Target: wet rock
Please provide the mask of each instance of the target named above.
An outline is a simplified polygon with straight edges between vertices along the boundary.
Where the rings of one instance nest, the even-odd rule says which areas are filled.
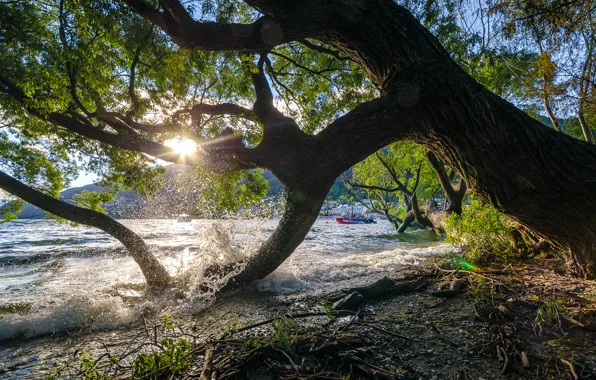
[[[367,286],[354,288],[350,289],[351,292],[358,292],[363,296],[367,298],[378,296],[386,292],[397,284],[395,281],[387,277],[384,277],[372,284]]]
[[[343,298],[337,301],[333,305],[334,310],[346,310],[357,311],[364,302],[364,298],[362,294],[356,291],[349,294]]]

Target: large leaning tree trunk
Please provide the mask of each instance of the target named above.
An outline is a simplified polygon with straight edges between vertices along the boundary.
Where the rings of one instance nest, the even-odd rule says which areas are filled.
[[[312,138],[316,142],[307,148],[318,157],[311,170],[319,176],[336,176],[377,149],[393,141],[406,138],[422,144],[460,174],[472,190],[484,200],[515,219],[529,231],[545,239],[572,259],[574,269],[585,275],[596,275],[596,160],[596,147],[550,129],[483,87],[459,67],[435,38],[405,9],[388,0],[307,0],[299,2],[278,0],[246,0],[267,16],[259,23],[243,27],[243,33],[234,26],[220,32],[222,39],[203,38],[210,33],[200,33],[202,25],[193,24],[196,30],[175,27],[167,15],[176,12],[166,1],[163,27],[176,41],[198,49],[265,49],[287,41],[312,38],[333,46],[363,67],[369,77],[382,93],[381,97],[358,107]],[[225,35],[233,38],[223,41]]]
[[[185,159],[185,164],[204,165],[215,172],[261,167],[271,170],[280,180],[289,194],[287,214],[271,237],[234,283],[241,284],[270,272],[285,260],[300,242],[312,224],[325,195],[335,179],[347,169],[384,146],[402,139],[409,139],[425,146],[461,176],[474,193],[520,223],[528,232],[547,241],[569,257],[576,272],[596,276],[596,147],[550,129],[484,88],[458,66],[436,39],[408,11],[391,0],[244,0],[265,15],[251,25],[195,21],[178,0],[159,0],[159,9],[147,0],[123,0],[138,14],[164,31],[182,48],[212,51],[234,51],[263,54],[284,43],[295,41],[322,53],[331,51],[310,41],[319,41],[332,47],[361,66],[381,94],[378,98],[360,105],[322,129],[317,135],[306,135],[295,122],[274,109],[262,67],[252,76],[258,100],[251,111],[234,105],[201,105],[205,114],[252,114],[264,128],[263,140],[255,149],[244,146],[240,138],[205,142],[189,133],[202,147],[196,155]],[[120,148],[157,156],[166,161],[179,162],[177,152],[135,132],[139,130],[152,133],[168,130],[185,135],[178,127],[144,125],[130,117],[100,110],[86,115],[58,112],[43,113],[7,78],[0,73],[0,90],[19,101],[30,114],[45,119],[73,133]],[[98,118],[113,127],[115,134],[96,127]]]
[[[127,249],[140,268],[146,280],[148,286],[153,290],[162,289],[170,285],[170,277],[167,271],[151,252],[149,248],[138,235],[123,225],[104,214],[91,210],[75,206],[52,197],[22,183],[0,170],[0,188],[34,205],[55,215],[74,222],[97,228],[109,234],[121,242]]]

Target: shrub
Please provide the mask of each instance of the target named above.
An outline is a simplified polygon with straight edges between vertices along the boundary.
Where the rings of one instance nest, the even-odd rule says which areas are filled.
[[[177,327],[174,323],[171,316],[165,316],[162,321],[162,330],[164,334],[161,344],[157,345],[160,349],[149,353],[142,353],[138,355],[133,364],[132,375],[133,379],[138,378],[154,380],[167,379],[173,378],[173,375],[181,372],[190,365],[190,356],[192,345],[186,340],[182,338],[176,338],[172,336]]]
[[[519,259],[527,253],[527,247],[523,242],[519,233],[514,227],[514,223],[510,218],[496,210],[491,206],[476,200],[464,207],[461,215],[451,214],[446,219],[445,230],[447,234],[446,241],[459,246],[463,249],[467,259],[474,263],[486,263],[501,260]]]

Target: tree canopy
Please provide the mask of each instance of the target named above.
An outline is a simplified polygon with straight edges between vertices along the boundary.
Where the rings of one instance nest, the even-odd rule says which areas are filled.
[[[556,133],[520,111],[512,103],[539,119],[542,105],[554,128],[561,131],[560,118],[577,118],[583,136],[576,135],[592,143],[594,76],[592,18],[594,11],[591,0],[576,2],[475,2],[448,0],[407,1],[379,0],[310,0],[299,3],[276,0],[208,0],[183,3],[177,0],[82,1],[78,0],[18,1],[0,2],[0,161],[2,171],[54,198],[82,169],[99,174],[103,184],[115,190],[132,187],[147,195],[157,191],[162,162],[197,166],[197,179],[218,195],[218,205],[232,209],[258,201],[264,185],[255,168],[270,169],[286,187],[286,212],[273,236],[263,247],[239,283],[266,274],[287,257],[304,238],[336,176],[385,146],[404,139],[420,144],[450,167],[485,201],[511,216],[538,239],[544,239],[572,254],[584,269],[593,249],[593,203],[588,200],[578,222],[586,231],[563,229],[552,221],[555,214],[567,220],[572,217],[567,209],[553,203],[564,192],[584,201],[593,186],[594,147]],[[388,147],[393,166],[403,165],[400,158],[421,156],[412,144],[402,143]],[[194,141],[197,150],[184,152],[167,143],[174,139]],[[86,194],[79,204],[96,209],[100,200]],[[426,184],[415,191],[430,191],[432,185]],[[564,163],[571,151],[575,158]]]

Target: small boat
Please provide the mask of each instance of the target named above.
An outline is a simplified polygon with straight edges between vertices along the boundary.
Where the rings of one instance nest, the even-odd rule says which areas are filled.
[[[192,221],[192,219],[190,215],[186,214],[182,214],[178,216],[177,221],[177,222],[182,223],[187,223]]]
[[[336,222],[340,224],[373,224],[377,222],[374,219],[366,217],[357,216],[353,216],[351,217],[335,217]]]

